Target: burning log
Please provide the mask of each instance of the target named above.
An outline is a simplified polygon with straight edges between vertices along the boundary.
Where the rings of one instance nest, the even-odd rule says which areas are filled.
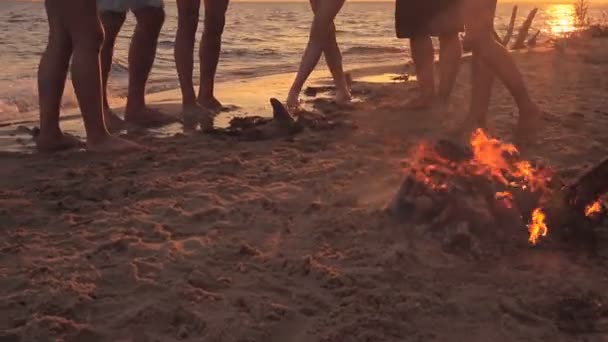
[[[529,14],[527,18],[522,25],[519,31],[517,39],[514,44],[513,43],[512,49],[516,50],[517,49],[521,49],[525,47],[525,43],[527,39],[529,30],[536,15],[538,11],[538,8],[534,8]]]
[[[481,129],[472,134],[470,146],[463,146],[447,141],[440,141],[434,145],[420,144],[407,162],[406,176],[397,194],[387,208],[390,214],[402,220],[423,221],[431,234],[441,233],[449,239],[444,246],[462,246],[461,240],[470,240],[467,234],[480,239],[495,239],[503,233],[505,237],[523,235],[528,227],[528,241],[534,245],[554,230],[567,235],[569,226],[577,227],[576,223],[588,216],[603,210],[601,204],[596,202],[600,195],[608,190],[608,159],[585,174],[574,183],[562,191],[556,188],[553,172],[548,168],[537,166],[521,158],[515,147],[487,136]],[[470,245],[478,245],[472,241]]]

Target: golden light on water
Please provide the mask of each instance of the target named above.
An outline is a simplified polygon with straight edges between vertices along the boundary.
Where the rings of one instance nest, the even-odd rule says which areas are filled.
[[[575,25],[575,10],[573,5],[569,4],[553,4],[548,7],[546,11],[548,17],[547,24],[549,25],[549,29],[552,34],[559,35],[574,32],[576,28]]]

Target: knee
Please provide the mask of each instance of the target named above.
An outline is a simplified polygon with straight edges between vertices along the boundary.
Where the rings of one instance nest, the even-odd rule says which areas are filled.
[[[198,25],[199,18],[200,16],[198,8],[187,11],[181,11],[178,15],[178,30],[183,30],[189,32],[196,32]]]
[[[210,38],[221,39],[224,30],[225,24],[225,16],[223,15],[213,16],[215,15],[209,15],[205,17],[204,28],[204,34]]]
[[[164,23],[165,19],[165,10],[161,7],[145,7],[147,8],[140,9],[134,12],[137,20],[137,25],[141,27],[155,31],[160,31]]]
[[[96,25],[92,25],[83,29],[73,33],[73,46],[74,52],[82,51],[100,53],[104,42],[105,36],[104,30],[98,22]]]
[[[126,19],[126,12],[103,12],[99,14],[104,29],[109,35],[114,31],[116,35],[120,30]]]

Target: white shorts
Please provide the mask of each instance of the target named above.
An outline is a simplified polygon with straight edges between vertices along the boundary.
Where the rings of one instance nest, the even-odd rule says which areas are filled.
[[[132,11],[147,7],[162,8],[164,5],[163,0],[97,0],[97,4],[99,12],[116,12],[121,13],[126,12],[131,9]]]

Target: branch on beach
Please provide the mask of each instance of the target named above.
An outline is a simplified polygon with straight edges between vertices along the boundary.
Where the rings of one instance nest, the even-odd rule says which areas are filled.
[[[530,30],[532,23],[538,11],[538,8],[534,8],[529,14],[527,18],[520,28],[517,39],[511,48],[515,50],[525,48],[529,30]]]
[[[518,11],[518,7],[516,4],[513,8],[512,13],[508,27],[505,35],[501,41],[502,45],[504,46],[508,46],[513,35],[514,28],[517,15]]]
[[[531,47],[536,46],[538,37],[542,31],[538,30],[537,31],[529,40],[528,39],[527,46]]]

